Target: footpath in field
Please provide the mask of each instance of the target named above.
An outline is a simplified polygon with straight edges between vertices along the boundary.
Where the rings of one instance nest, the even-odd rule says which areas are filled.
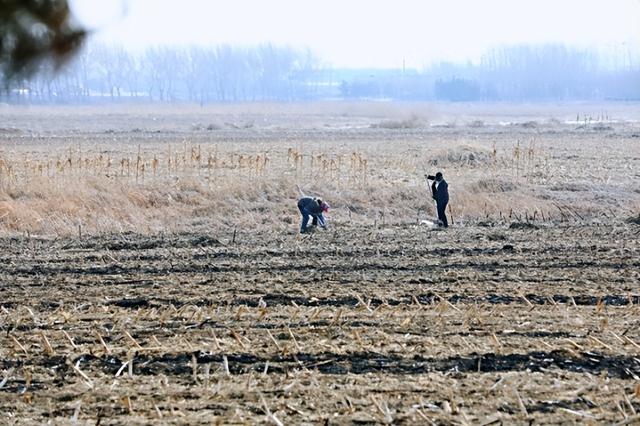
[[[278,238],[265,231],[227,236],[188,234],[145,236],[129,234],[77,239],[4,238],[0,244],[0,422],[44,423],[50,420],[113,423],[167,422],[208,425],[217,418],[228,422],[267,421],[294,425],[306,421],[319,422],[474,423],[578,422],[588,420],[608,423],[637,421],[640,410],[640,261],[639,226],[629,223],[595,223],[470,226],[435,232],[413,225],[368,228],[345,227],[302,237],[292,232]]]

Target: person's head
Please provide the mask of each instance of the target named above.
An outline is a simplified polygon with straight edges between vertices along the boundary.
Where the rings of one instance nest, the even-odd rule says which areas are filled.
[[[317,201],[323,212],[328,212],[330,206],[329,205],[329,204],[319,199]]]
[[[437,181],[441,181],[443,180],[443,176],[442,172],[437,172],[435,176],[435,180]]]

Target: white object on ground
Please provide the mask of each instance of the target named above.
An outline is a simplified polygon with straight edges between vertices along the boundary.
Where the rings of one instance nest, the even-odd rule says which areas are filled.
[[[424,225],[430,228],[436,228],[437,226],[437,224],[431,221],[427,220],[422,220],[421,222],[420,220],[420,225]]]

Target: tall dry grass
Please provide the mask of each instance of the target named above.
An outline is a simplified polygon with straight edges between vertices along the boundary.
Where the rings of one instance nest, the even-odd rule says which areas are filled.
[[[237,127],[231,130],[148,131],[138,128],[141,119],[135,118],[115,130],[97,131],[91,113],[75,118],[87,121],[86,131],[60,127],[55,135],[26,133],[23,129],[0,135],[0,232],[60,234],[130,231],[153,232],[164,230],[268,227],[277,231],[295,230],[299,218],[295,203],[301,192],[323,197],[334,207],[329,216],[333,225],[351,224],[414,223],[436,214],[424,174],[442,170],[451,187],[450,213],[456,223],[492,220],[523,220],[530,217],[558,220],[566,218],[612,216],[635,209],[640,201],[625,151],[635,142],[621,137],[604,140],[594,133],[585,136],[559,131],[556,124],[550,132],[511,129],[513,134],[491,127],[458,127],[451,129],[408,128],[403,125],[374,128],[373,123],[400,122],[411,116],[406,109],[388,114],[389,105],[340,105],[342,112],[333,118],[329,103],[315,107],[304,115],[285,118],[290,111],[266,112],[261,122],[306,120],[313,116],[316,123],[356,123],[359,130],[318,130],[316,124],[296,129],[272,127],[262,129]],[[239,123],[250,119],[234,112],[228,117],[197,117],[201,120]],[[175,113],[183,123],[191,121],[193,111]],[[370,124],[358,127],[363,120]]]
[[[55,234],[66,234],[78,232],[93,233],[125,231],[152,232],[190,228],[247,227],[265,227],[281,230],[293,228],[298,219],[295,201],[301,192],[324,197],[334,206],[330,216],[332,222],[358,224],[412,222],[434,215],[434,209],[423,172],[443,169],[451,187],[451,213],[456,221],[471,221],[490,216],[502,217],[532,215],[537,211],[551,213],[554,205],[537,197],[530,184],[513,172],[503,175],[503,170],[509,170],[509,158],[494,156],[490,149],[464,144],[423,152],[421,156],[411,156],[401,151],[378,146],[358,151],[336,152],[332,149],[321,152],[290,147],[285,151],[274,146],[269,154],[228,151],[211,151],[191,146],[183,147],[178,154],[169,150],[154,152],[141,151],[134,156],[84,156],[72,150],[66,158],[40,156],[36,158],[3,156],[0,186],[0,226],[3,231]]]

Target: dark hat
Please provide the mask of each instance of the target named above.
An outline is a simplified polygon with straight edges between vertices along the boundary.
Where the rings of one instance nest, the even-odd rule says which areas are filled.
[[[442,172],[437,172],[435,176],[436,180],[440,180],[444,177],[443,176]]]

